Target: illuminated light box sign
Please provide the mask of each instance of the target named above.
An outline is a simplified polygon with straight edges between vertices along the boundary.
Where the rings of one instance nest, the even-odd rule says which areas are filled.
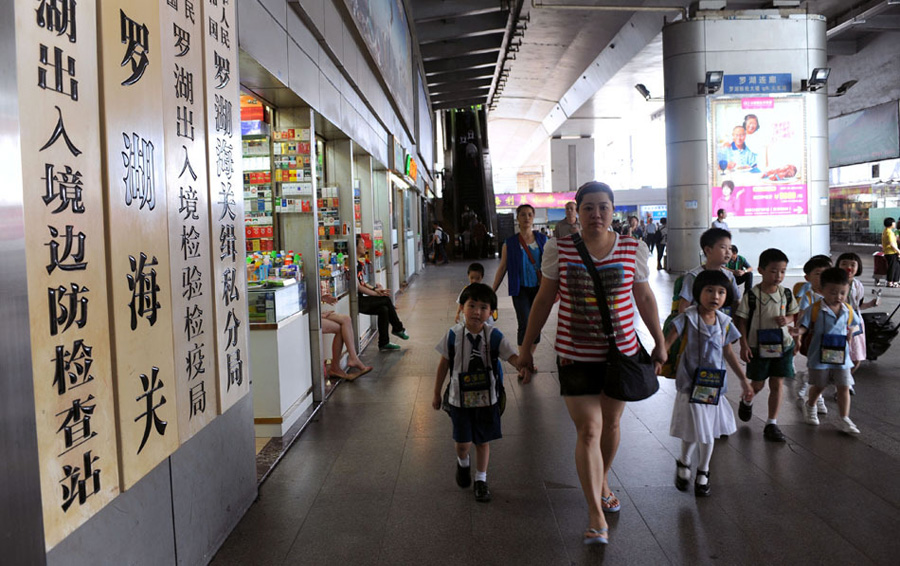
[[[641,205],[639,208],[639,215],[641,219],[645,219],[648,214],[652,217],[654,221],[658,221],[662,218],[667,217],[667,205]]]
[[[564,208],[566,203],[575,200],[575,192],[565,192],[561,193],[518,193],[500,194],[495,196],[495,205],[499,208],[515,208],[523,204],[529,204],[536,208]]]
[[[764,97],[712,97],[708,101],[710,200],[710,213],[712,218],[720,208],[726,210],[730,227],[745,227],[806,225],[808,216],[808,193],[806,111],[804,96],[787,94]]]

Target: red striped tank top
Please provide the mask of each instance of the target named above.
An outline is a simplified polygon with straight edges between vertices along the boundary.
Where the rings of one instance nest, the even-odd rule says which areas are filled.
[[[573,360],[594,362],[607,360],[608,340],[603,331],[602,319],[591,278],[571,238],[557,239],[560,301],[555,349],[559,356]],[[610,254],[601,261],[594,260],[606,293],[618,348],[625,355],[630,356],[638,353],[638,343],[634,323],[636,311],[632,294],[637,254],[639,243],[636,239],[616,236],[616,241]]]

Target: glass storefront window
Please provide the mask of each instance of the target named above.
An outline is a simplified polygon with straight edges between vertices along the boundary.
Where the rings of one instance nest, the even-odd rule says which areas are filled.
[[[831,225],[831,242],[880,244],[884,217],[900,218],[900,183],[876,183],[837,187],[831,187],[829,196]]]

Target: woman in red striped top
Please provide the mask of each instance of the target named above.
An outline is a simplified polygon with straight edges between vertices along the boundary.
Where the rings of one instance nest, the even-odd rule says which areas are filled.
[[[602,330],[601,316],[591,277],[584,265],[571,237],[551,240],[545,247],[542,267],[543,279],[532,309],[524,339],[519,352],[520,367],[530,369],[532,365],[531,346],[548,319],[557,291],[560,295],[559,318],[555,348],[557,354],[561,394],[577,430],[576,467],[589,508],[589,526],[584,535],[584,544],[606,543],[608,539],[607,523],[602,511],[617,512],[621,505],[608,486],[607,475],[619,444],[619,421],[626,404],[602,394],[608,341]],[[644,243],[631,237],[621,236],[610,230],[614,207],[614,195],[609,185],[591,181],[579,188],[576,197],[577,209],[583,229],[583,238],[603,282],[609,305],[618,348],[624,355],[633,355],[639,350],[634,317],[639,314],[656,343],[651,356],[659,367],[667,358],[660,326],[656,300],[647,280],[649,252]]]

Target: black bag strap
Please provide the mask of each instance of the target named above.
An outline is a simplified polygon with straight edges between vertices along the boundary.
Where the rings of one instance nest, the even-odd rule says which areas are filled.
[[[599,274],[587,248],[580,234],[574,233],[572,237],[575,246],[584,264],[592,279],[595,293],[602,318],[604,332],[609,342],[610,348],[617,348],[614,331],[612,325],[611,316],[607,299]]]

